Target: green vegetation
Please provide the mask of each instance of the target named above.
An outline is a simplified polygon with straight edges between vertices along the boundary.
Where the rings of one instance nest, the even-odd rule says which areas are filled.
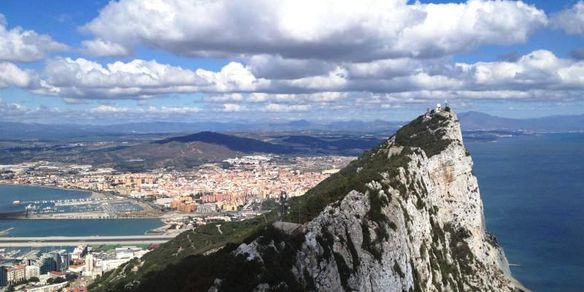
[[[67,279],[60,277],[56,277],[58,278],[50,278],[46,280],[47,284],[54,284],[63,283],[68,281]],[[69,280],[73,280],[76,278],[73,278]]]
[[[381,144],[372,150],[366,152],[339,172],[329,177],[302,196],[293,199],[289,215],[287,219],[292,222],[303,223],[309,221],[320,213],[327,205],[337,202],[353,189],[363,193],[367,191],[365,184],[373,180],[382,181],[381,173],[388,172],[391,177],[396,177],[398,167],[405,167],[410,160],[408,154],[412,153],[412,147],[419,147],[430,157],[443,151],[452,141],[443,138],[444,132],[441,128],[448,123],[449,117],[435,113],[430,120],[425,121],[422,115],[395,133],[395,143],[404,147],[401,154],[392,156],[388,159],[387,141]],[[404,197],[407,193],[407,186],[398,180],[394,179],[389,182],[392,187],[399,190]]]
[[[450,224],[446,224],[443,229],[431,219],[432,232],[433,238],[430,253],[430,262],[433,271],[440,274],[443,283],[438,283],[434,276],[433,283],[436,288],[440,290],[441,284],[444,286],[449,286],[452,291],[465,291],[464,283],[470,286],[465,275],[471,275],[473,271],[472,265],[475,261],[474,257],[465,239],[471,236],[468,230],[461,228],[456,228]],[[448,252],[449,250],[453,261],[448,260]]]
[[[93,250],[96,251],[106,252],[111,251],[115,249],[121,247],[126,246],[128,245],[116,244],[106,244],[102,245],[98,245],[92,246]],[[132,245],[141,248],[146,249],[151,245],[147,244],[134,244]]]
[[[192,231],[185,232],[146,255],[140,260],[136,259],[103,276],[89,287],[93,291],[195,291],[215,285],[226,291],[240,291],[253,290],[259,283],[266,283],[274,290],[303,290],[315,286],[308,270],[298,271],[305,279],[300,284],[291,271],[304,239],[303,234],[287,235],[270,226],[277,218],[277,212],[273,211],[268,214],[240,222],[221,223],[222,234],[218,230],[216,224],[201,226]],[[291,222],[305,223],[313,219],[329,205],[337,204],[353,189],[369,196],[370,210],[362,219],[363,239],[362,247],[380,261],[382,252],[382,242],[388,239],[390,235],[387,226],[396,232],[398,226],[384,214],[383,210],[392,200],[391,195],[367,188],[368,183],[375,181],[398,190],[401,197],[410,196],[409,190],[415,189],[415,182],[402,182],[399,178],[399,167],[406,167],[415,148],[420,147],[429,157],[438,153],[448,146],[451,141],[442,139],[444,129],[439,128],[448,122],[448,116],[436,114],[426,122],[421,116],[398,131],[395,136],[395,143],[404,149],[398,154],[394,154],[389,158],[389,142],[385,142],[364,154],[337,173],[326,179],[302,196],[291,199],[289,212],[283,220]],[[316,238],[323,249],[323,256],[318,261],[334,259],[339,270],[343,287],[347,287],[350,275],[358,267],[360,259],[347,230],[347,242],[342,242],[348,247],[352,257],[351,265],[340,254],[333,250],[334,236],[323,227],[323,236]],[[447,262],[445,250],[438,250],[434,248],[428,252],[434,260],[431,265],[442,272],[442,280],[449,281],[455,267]],[[248,243],[254,240],[258,241],[262,261],[246,260],[244,255],[235,256],[233,252],[242,241]],[[434,242],[447,243],[444,231],[432,221]],[[421,198],[422,194],[415,193],[418,210],[426,207]],[[396,262],[393,268],[401,277],[404,273]],[[401,206],[406,222],[410,221],[407,211]],[[464,247],[457,246],[462,257],[465,252]],[[266,207],[274,207],[274,202],[267,202]],[[421,290],[418,282],[413,290]],[[415,273],[414,278],[419,279],[419,275]],[[457,237],[465,236],[456,232]],[[219,284],[215,279],[222,279]],[[383,173],[390,174],[384,178]]]
[[[291,268],[295,261],[296,251],[300,249],[304,239],[303,234],[289,235],[285,234],[270,226],[266,227],[242,240],[249,243],[256,238],[260,244],[258,249],[263,261],[247,260],[245,255],[234,255],[233,251],[237,248],[238,244],[229,243],[218,251],[209,255],[198,254],[189,256],[178,262],[170,264],[161,270],[150,272],[144,275],[137,282],[132,279],[127,279],[99,287],[89,287],[93,291],[207,291],[207,288],[216,285],[223,291],[251,291],[258,285],[262,283],[268,284],[271,288],[280,287],[274,290],[302,291],[303,285],[296,280]],[[218,283],[216,279],[222,279]]]
[[[90,287],[92,291],[110,291],[120,290],[123,286],[136,280],[139,280],[150,273],[154,274],[157,272],[165,269],[172,265],[180,264],[182,260],[190,256],[196,255],[200,255],[210,250],[217,249],[230,244],[237,244],[242,242],[247,238],[258,233],[277,219],[277,215],[275,211],[269,213],[264,216],[259,216],[252,219],[236,222],[227,222],[221,223],[221,234],[215,224],[209,224],[199,227],[192,231],[183,232],[172,240],[163,244],[158,248],[151,252],[143,256],[141,264],[138,260],[133,260],[127,264],[105,274],[93,283]],[[133,271],[133,267],[140,265],[136,272]]]
[[[387,216],[382,212],[382,208],[388,205],[389,201],[386,196],[381,196],[374,192],[369,192],[370,209],[365,216],[370,222],[375,222],[374,231],[376,236],[375,240],[372,240],[368,225],[365,220],[362,222],[363,236],[362,248],[370,252],[377,260],[381,261],[382,251],[381,243],[389,238],[389,234],[385,226],[387,223],[394,232],[397,228],[396,223],[391,222]]]
[[[424,121],[424,116],[421,116],[416,119],[396,132],[396,143],[403,146],[418,147],[424,150],[427,156],[430,157],[439,153],[445,149],[452,141],[447,139],[442,139],[445,130],[439,129],[448,123],[449,117],[439,114],[434,114],[431,119]]]
[[[278,208],[280,206],[275,198],[269,198],[261,202],[261,210],[274,210]]]
[[[328,205],[339,201],[345,197],[350,191],[355,190],[364,193],[368,191],[366,184],[374,180],[379,182],[383,180],[382,173],[388,172],[392,175],[397,174],[398,167],[405,167],[410,160],[407,154],[409,150],[405,148],[401,155],[394,155],[388,159],[388,155],[387,142],[386,142],[363,154],[340,171],[326,179],[300,197],[293,198],[287,220],[292,222],[303,223],[308,222],[319,214]],[[374,198],[374,203],[381,203],[381,200],[388,200],[387,198],[378,200]]]

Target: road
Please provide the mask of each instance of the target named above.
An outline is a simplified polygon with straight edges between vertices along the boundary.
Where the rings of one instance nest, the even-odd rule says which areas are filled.
[[[60,236],[38,237],[0,237],[0,248],[13,247],[36,247],[59,246],[75,246],[81,244],[140,244],[163,243],[175,237],[171,235],[141,235],[131,236],[125,235],[123,236]]]

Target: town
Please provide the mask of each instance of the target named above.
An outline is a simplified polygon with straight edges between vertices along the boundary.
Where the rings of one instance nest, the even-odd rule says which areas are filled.
[[[235,221],[243,220],[271,210],[275,207],[282,192],[291,197],[300,195],[349,163],[354,158],[342,156],[282,157],[271,155],[249,155],[225,160],[219,163],[209,163],[196,168],[183,171],[163,169],[139,173],[121,172],[111,168],[107,168],[42,161],[0,166],[0,184],[33,185],[87,191],[89,195],[85,198],[42,201],[28,201],[24,198],[12,203],[24,210],[15,217],[21,219],[106,219],[129,218],[160,218],[165,224],[147,233],[152,234],[176,235],[181,232],[212,222]],[[89,244],[82,244],[75,248],[46,247],[41,250],[31,245],[21,250],[13,247],[0,250],[0,285],[13,289],[31,291],[56,291],[65,287],[70,291],[85,291],[85,286],[95,278],[134,258],[139,258],[157,245],[104,245],[96,247]],[[1,231],[9,235],[11,229]]]
[[[277,198],[283,190],[291,197],[300,195],[351,161],[355,157],[337,156],[305,157],[284,158],[271,155],[262,156],[255,155],[228,159],[220,163],[209,163],[188,171],[175,171],[163,169],[142,173],[122,173],[110,168],[98,168],[88,165],[67,164],[42,161],[25,163],[14,165],[0,165],[0,183],[50,186],[68,189],[86,190],[94,193],[93,199],[114,198],[132,199],[143,202],[150,202],[157,210],[168,211],[172,210],[184,213],[214,213],[224,211],[238,211],[253,203]],[[127,213],[134,212],[130,209]]]

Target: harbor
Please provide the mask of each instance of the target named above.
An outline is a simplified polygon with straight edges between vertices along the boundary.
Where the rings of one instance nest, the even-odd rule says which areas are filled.
[[[12,202],[13,208],[23,210],[19,212],[2,213],[2,218],[27,219],[112,219],[135,218],[156,218],[160,216],[161,212],[147,203],[119,196],[107,195],[96,193],[92,193],[90,197],[84,198],[61,199],[45,200],[16,200]]]

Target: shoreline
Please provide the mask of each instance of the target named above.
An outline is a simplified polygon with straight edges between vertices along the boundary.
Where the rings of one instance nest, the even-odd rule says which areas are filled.
[[[80,189],[76,188],[68,188],[52,185],[30,184],[22,184],[10,182],[11,183],[6,183],[0,180],[0,186],[19,186],[30,187],[47,188],[51,189],[58,190],[73,192],[79,192],[88,194],[87,198],[91,198],[94,194],[105,195],[105,194],[89,190]]]
[[[1,185],[14,186],[23,186],[38,187],[54,189],[60,190],[71,191],[76,191],[80,192],[91,193],[95,191],[81,189],[77,188],[68,188],[52,185],[32,184],[24,184],[11,182],[7,183],[3,181],[0,180],[0,187]]]
[[[80,217],[69,218],[65,217],[28,217],[17,216],[13,217],[8,217],[0,218],[0,222],[2,220],[45,220],[49,221],[66,220],[118,220],[132,220],[153,219],[157,219],[163,222],[162,218],[158,217],[145,216],[143,217],[108,217],[110,218],[102,217],[104,218],[89,217],[85,218],[80,216]]]
[[[160,233],[160,228],[167,226],[162,215],[148,215],[126,216],[108,216],[103,213],[66,213],[46,214],[25,216],[25,211],[23,211],[0,213],[0,221],[18,220],[19,221],[50,221],[54,222],[61,221],[98,221],[121,220],[157,220],[161,225],[152,229],[145,230],[143,234],[154,233]],[[120,195],[102,193],[94,191],[75,188],[68,188],[51,185],[29,184],[0,181],[0,186],[28,187],[35,188],[43,188],[68,192],[76,192],[80,194],[78,199],[88,199],[111,198]],[[10,236],[9,233],[1,236]]]

